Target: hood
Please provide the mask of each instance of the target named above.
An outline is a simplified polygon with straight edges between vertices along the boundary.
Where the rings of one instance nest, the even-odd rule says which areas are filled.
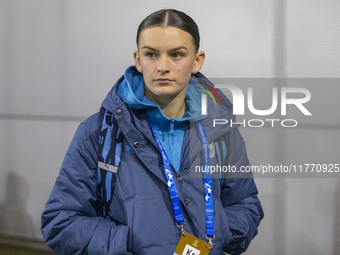
[[[145,87],[143,76],[142,74],[138,72],[135,66],[130,66],[126,71],[124,75],[124,79],[118,84],[117,92],[120,98],[125,102],[129,104],[132,109],[146,109],[146,113],[151,123],[156,125],[159,129],[164,130],[168,130],[170,121],[175,127],[175,129],[187,124],[190,121],[196,121],[204,119],[207,116],[201,114],[201,94],[205,92],[197,88],[198,83],[194,79],[190,79],[190,80],[185,100],[186,106],[186,110],[184,115],[182,118],[172,119],[169,118],[162,113],[161,109],[158,105],[154,103],[144,96],[144,85]]]
[[[220,97],[221,101],[212,99],[214,96],[216,99],[216,94],[210,93],[207,97],[207,101],[208,115],[201,115],[201,95],[207,93],[209,89],[201,84],[207,84],[210,88],[214,88],[214,86],[203,74],[199,73],[191,76],[185,100],[186,100],[186,111],[183,118],[171,119],[163,114],[159,106],[152,102],[144,96],[144,84],[143,75],[139,73],[135,66],[130,66],[125,72],[108,94],[102,104],[104,108],[110,111],[113,111],[116,105],[125,102],[133,109],[147,109],[147,115],[153,119],[157,119],[159,126],[168,126],[169,121],[173,121],[177,125],[183,125],[184,122],[195,122],[200,120],[207,124],[208,126],[212,124],[211,118],[216,119],[231,119],[235,122],[235,117],[232,113],[232,104],[226,96],[218,89],[214,89]]]

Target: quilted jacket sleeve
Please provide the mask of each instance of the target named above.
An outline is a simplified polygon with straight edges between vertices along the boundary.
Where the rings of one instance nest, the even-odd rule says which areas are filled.
[[[97,139],[95,135],[96,127],[95,125],[97,117],[92,117],[79,126],[68,150],[64,160],[58,177],[55,183],[53,190],[42,214],[42,230],[43,236],[47,244],[55,251],[60,254],[131,254],[127,252],[128,235],[129,229],[126,225],[118,225],[113,221],[103,217],[97,217],[96,211],[93,205],[96,200],[96,175],[97,153]]]
[[[225,251],[231,254],[240,254],[245,251],[256,234],[260,222],[264,215],[260,202],[257,196],[257,189],[251,174],[245,174],[248,176],[232,176],[235,178],[226,178],[223,183],[221,196],[224,209],[229,224],[232,240],[224,247]],[[237,170],[242,166],[248,166],[249,164],[244,141],[240,134],[238,129],[234,128],[229,134],[227,138],[228,150],[228,155],[226,161],[227,165],[235,166]]]

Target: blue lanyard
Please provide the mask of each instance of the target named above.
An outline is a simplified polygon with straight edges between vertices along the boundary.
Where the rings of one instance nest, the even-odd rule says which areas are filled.
[[[206,234],[207,236],[214,237],[214,220],[213,199],[212,182],[211,175],[210,171],[205,171],[204,176],[205,199],[206,213],[206,228],[207,226]],[[203,155],[203,159],[204,169],[209,169],[210,164],[209,151],[209,145],[206,133],[204,127],[202,123],[198,123],[197,125],[201,142],[202,146]]]
[[[178,225],[183,227],[184,219],[183,213],[181,207],[178,193],[173,173],[172,172],[170,162],[166,153],[154,130],[150,124],[151,128],[159,149],[162,157],[163,165],[170,197],[171,202],[175,218]],[[208,173],[204,173],[205,202],[206,210],[206,235],[207,239],[214,237],[214,221],[213,200],[212,185],[211,174],[206,171]],[[202,123],[198,123],[199,136],[200,136],[203,152],[203,162],[206,170],[210,164],[209,153],[209,146],[207,137]]]

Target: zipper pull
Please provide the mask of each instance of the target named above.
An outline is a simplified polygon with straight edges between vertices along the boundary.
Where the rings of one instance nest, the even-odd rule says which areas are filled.
[[[170,121],[170,131],[173,132],[174,130],[174,121],[172,118]]]
[[[177,179],[179,181],[181,181],[182,180],[181,173],[179,172],[176,173]]]

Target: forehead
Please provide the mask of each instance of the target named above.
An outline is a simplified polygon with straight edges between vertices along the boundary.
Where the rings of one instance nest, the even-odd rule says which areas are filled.
[[[169,26],[170,27],[163,27],[157,26],[155,27],[148,28],[142,31],[139,37],[139,43],[138,48],[142,48],[146,46],[152,47],[157,49],[164,48],[176,48],[181,46],[185,46],[186,48],[190,49],[195,47],[193,37],[188,33],[178,28]]]

